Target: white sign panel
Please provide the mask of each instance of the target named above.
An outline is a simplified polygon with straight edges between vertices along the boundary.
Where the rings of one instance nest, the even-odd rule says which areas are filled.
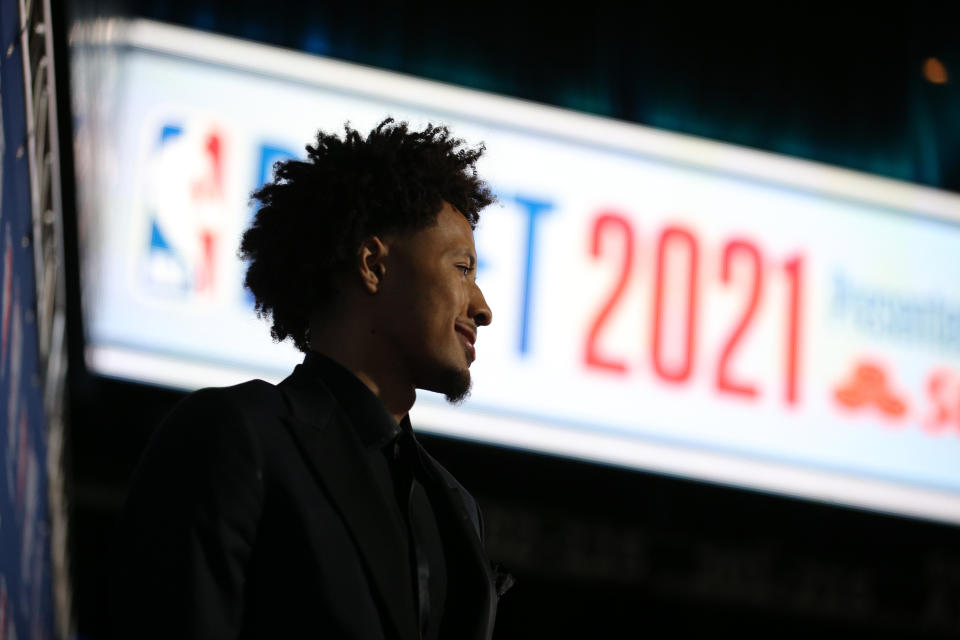
[[[235,250],[252,213],[247,200],[278,159],[300,154],[317,129],[338,130],[347,119],[362,132],[389,115],[416,125],[440,121],[469,142],[485,141],[488,152],[478,168],[499,195],[499,203],[483,212],[477,235],[480,283],[495,316],[492,326],[480,330],[472,398],[451,409],[437,396],[422,393],[412,417],[420,429],[633,467],[960,523],[960,196],[810,163],[597,118],[167,26],[138,22],[111,30],[116,62],[109,134],[96,141],[114,161],[97,218],[98,249],[87,278],[90,364],[102,373],[185,387],[235,382],[254,375],[278,381],[300,358],[291,347],[270,342],[266,323],[255,318]]]

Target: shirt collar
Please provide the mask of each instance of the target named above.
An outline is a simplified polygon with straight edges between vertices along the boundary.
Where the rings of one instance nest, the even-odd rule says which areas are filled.
[[[303,363],[304,368],[320,378],[330,391],[350,421],[365,447],[369,449],[381,449],[396,438],[402,430],[410,430],[409,416],[405,416],[399,425],[377,396],[349,370],[334,360],[322,354],[311,351],[306,356]]]

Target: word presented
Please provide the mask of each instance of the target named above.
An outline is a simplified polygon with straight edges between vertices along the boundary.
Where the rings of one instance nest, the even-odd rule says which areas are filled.
[[[902,343],[923,345],[941,350],[960,352],[960,301],[950,302],[937,295],[921,295],[868,286],[855,282],[842,272],[837,272],[833,278],[832,312],[838,320],[848,321],[858,330]]]

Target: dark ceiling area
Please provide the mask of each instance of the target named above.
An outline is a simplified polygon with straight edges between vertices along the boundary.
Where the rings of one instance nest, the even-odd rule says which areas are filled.
[[[883,3],[870,6],[818,3],[715,5],[696,3],[621,3],[608,0],[547,8],[537,3],[303,3],[215,2],[133,0],[115,3],[118,12],[179,24],[632,122],[682,132],[960,192],[960,91],[953,74],[960,74],[959,7],[954,3]]]

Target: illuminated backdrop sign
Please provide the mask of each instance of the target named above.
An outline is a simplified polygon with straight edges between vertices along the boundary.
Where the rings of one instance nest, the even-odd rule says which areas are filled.
[[[291,347],[271,344],[265,322],[255,319],[236,256],[237,240],[251,217],[248,198],[277,160],[299,154],[318,128],[337,129],[347,120],[363,131],[389,114],[416,124],[447,122],[458,135],[489,148],[480,170],[498,192],[499,202],[484,213],[477,234],[479,280],[494,313],[494,324],[480,331],[473,397],[455,410],[433,394],[422,394],[412,418],[419,429],[593,460],[954,522],[960,515],[960,197],[858,173],[588,116],[153,23],[114,25],[111,46],[115,56],[109,126],[81,143],[101,145],[110,168],[104,181],[87,278],[90,364],[100,372],[182,387],[235,382],[254,375],[278,381],[300,359]]]

